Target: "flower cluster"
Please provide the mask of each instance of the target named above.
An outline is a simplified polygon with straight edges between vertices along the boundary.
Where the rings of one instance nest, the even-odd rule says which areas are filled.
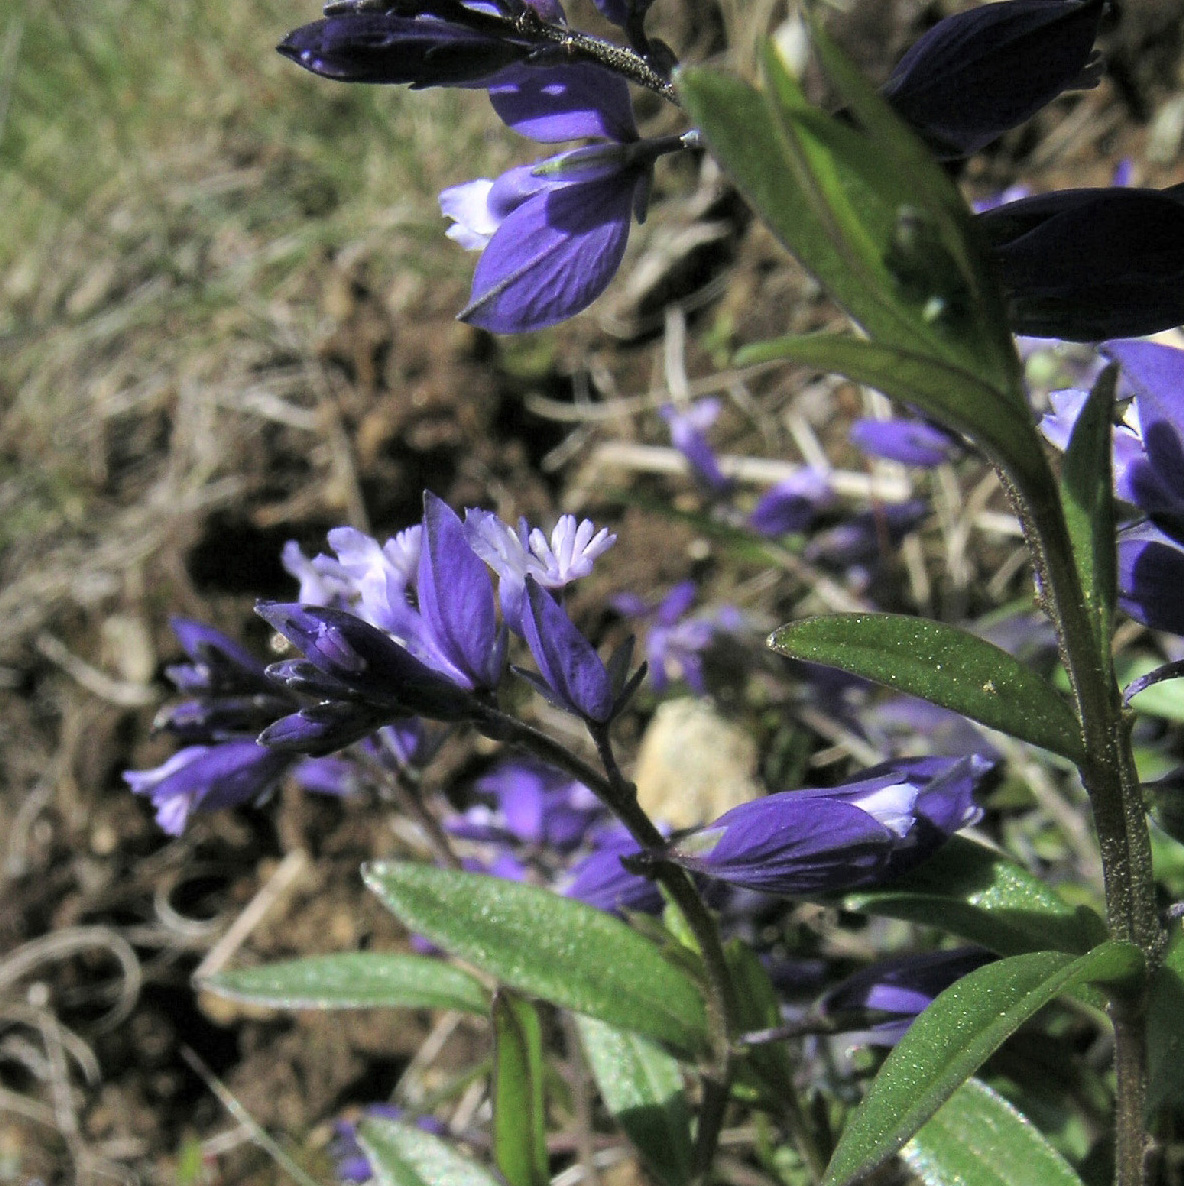
[[[515,132],[542,144],[580,141],[577,146],[506,173],[449,187],[440,195],[451,238],[481,255],[463,320],[501,334],[539,329],[575,315],[601,295],[621,263],[632,221],[644,219],[656,160],[698,146],[696,130],[651,138],[639,135],[629,87],[637,84],[673,102],[675,54],[644,31],[647,3],[637,0],[596,0],[602,15],[625,34],[626,46],[572,29],[558,0],[335,0],[323,19],[294,30],[278,47],[281,53],[310,71],[335,81],[485,89],[498,118]],[[1064,337],[1146,332],[1111,324],[1122,315],[1140,327],[1174,315],[1180,267],[1174,245],[1157,261],[1152,246],[1184,235],[1184,222],[1174,195],[1137,191],[1117,201],[1106,191],[1074,191],[982,215],[1019,330]],[[904,55],[882,90],[888,102],[942,158],[967,157],[1025,121],[1067,89],[1092,86],[1100,74],[1094,47],[1104,0],[1003,0],[942,19]],[[1100,251],[1065,252],[1065,242],[1084,233]],[[1135,276],[1129,266],[1132,251],[1139,257]]]

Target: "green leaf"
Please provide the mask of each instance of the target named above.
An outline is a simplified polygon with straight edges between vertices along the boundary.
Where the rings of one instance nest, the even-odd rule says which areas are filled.
[[[660,1042],[693,1059],[706,1051],[709,1043],[704,1000],[693,977],[667,960],[660,949],[619,919],[603,911],[540,888],[493,877],[436,868],[418,863],[378,862],[363,867],[365,882],[408,928],[520,991]]]
[[[1060,492],[1074,557],[1100,653],[1109,661],[1113,618],[1117,593],[1114,497],[1112,483],[1112,423],[1117,371],[1113,364],[1102,371],[1074,427],[1063,464]]]
[[[1070,1165],[1025,1116],[983,1082],[972,1078],[962,1085],[901,1151],[904,1161],[925,1186],[1081,1186],[1081,1180]]]
[[[686,1186],[694,1177],[694,1153],[689,1113],[680,1064],[658,1046],[637,1035],[621,1031],[589,1017],[576,1018],[585,1054],[606,1108],[640,1152],[650,1174],[665,1186]]]
[[[726,944],[725,953],[737,1000],[738,1026],[742,1032],[749,1033],[779,1027],[783,1022],[780,999],[764,966],[748,944],[737,937]],[[736,1088],[738,1094],[748,1091],[752,1101],[775,1110],[788,1092],[795,1092],[793,1065],[787,1045],[781,1041],[748,1046],[737,1063]]]
[[[916,408],[972,440],[993,461],[1012,474],[1026,476],[1046,473],[1043,450],[1027,412],[1022,415],[999,406],[1000,395],[972,372],[895,345],[861,339],[850,335],[824,333],[782,338],[751,345],[737,352],[735,363],[745,365],[776,359],[793,361],[876,388],[888,396]]]
[[[1051,887],[1003,854],[965,837],[955,836],[922,866],[882,887],[845,896],[844,905],[853,911],[896,918],[941,929],[1006,956],[1053,948],[1074,955],[1085,953],[1106,939],[1105,921],[1087,907],[1067,904]]]
[[[788,137],[773,101],[748,83],[713,69],[699,67],[680,70],[677,85],[691,119],[707,139],[710,150],[756,212],[793,255],[819,279],[834,299],[870,334],[895,342],[908,342],[921,351],[928,345],[909,312],[900,308],[878,280],[869,280],[866,263],[842,238],[842,232],[799,146]]]
[[[846,1186],[871,1172],[899,1150],[1010,1034],[1056,997],[1084,982],[1126,982],[1142,973],[1142,954],[1131,944],[1109,942],[1076,959],[1058,952],[1036,952],[1004,959],[977,969],[948,988],[921,1014],[887,1058],[863,1102],[851,1116],[829,1165],[824,1186]]]
[[[956,627],[922,618],[881,614],[839,614],[806,619],[782,627],[769,638],[771,647],[784,655],[837,667],[958,712],[974,720],[1078,762],[1084,759],[1080,728],[1072,711],[1049,682],[1000,648]]]
[[[1184,1102],[1184,965],[1184,925],[1177,921],[1172,924],[1172,933],[1163,963],[1152,975],[1149,988],[1147,1023],[1148,1088],[1146,1109],[1149,1119],[1164,1105],[1178,1105]]]
[[[933,223],[940,241],[967,287],[975,324],[964,340],[969,352],[985,364],[984,374],[993,389],[1010,401],[1015,412],[1027,415],[1028,408],[1021,368],[999,287],[988,261],[984,243],[966,201],[926,146],[883,97],[840,51],[816,19],[811,22],[812,39],[824,68],[886,169],[906,181],[913,198]]]
[[[546,1138],[543,1049],[541,1025],[537,1010],[531,1003],[506,990],[499,990],[493,999],[492,1014],[494,1035],[493,1116],[493,1144],[495,1161],[510,1186],[546,1186],[550,1178]]]
[[[504,1186],[493,1173],[461,1154],[441,1139],[408,1124],[370,1116],[358,1125],[358,1140],[370,1163],[378,1186]]]
[[[488,993],[472,975],[441,960],[405,954],[356,952],[303,958],[239,970],[226,971],[200,981],[200,987],[233,999],[280,1008],[340,1009],[382,1007],[438,1008],[486,1015],[489,1005]]]

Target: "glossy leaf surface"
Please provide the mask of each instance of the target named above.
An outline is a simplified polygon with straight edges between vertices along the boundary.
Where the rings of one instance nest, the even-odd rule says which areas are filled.
[[[1081,1186],[1081,1180],[1066,1160],[1014,1106],[978,1079],[972,1078],[962,1085],[902,1150],[902,1157],[916,1176],[928,1186]]]
[[[942,930],[1006,956],[1053,948],[1071,954],[1083,954],[1106,939],[1104,920],[1086,907],[1067,904],[1049,885],[1001,853],[965,837],[955,836],[925,864],[882,887],[845,896],[844,904],[854,911],[902,919]]]
[[[1059,995],[1083,983],[1127,980],[1142,973],[1142,956],[1133,945],[1108,942],[1076,959],[1062,953],[1038,952],[1007,958],[977,969],[944,991],[918,1018],[889,1055],[863,1101],[850,1118],[828,1168],[824,1186],[846,1186],[869,1173],[898,1151],[1008,1036]]]
[[[998,647],[953,626],[921,618],[883,614],[840,614],[811,618],[783,626],[770,637],[770,645],[781,654],[840,668],[961,713],[971,719],[1076,761],[1082,757],[1080,729],[1066,702],[1047,680]]]
[[[201,987],[233,999],[280,1008],[309,1008],[336,1009],[382,1007],[432,1008],[455,1010],[484,1015],[488,1009],[488,993],[472,975],[439,959],[403,954],[368,952],[352,952],[279,962],[256,967],[223,972],[201,981]]]
[[[654,1043],[587,1017],[578,1017],[578,1025],[585,1056],[607,1110],[642,1155],[649,1172],[664,1186],[685,1186],[694,1177],[694,1155],[689,1112],[679,1063]]]
[[[618,918],[587,905],[540,888],[493,877],[438,868],[411,862],[376,862],[363,867],[366,883],[409,929],[520,991],[660,1042],[680,1053],[694,1058],[708,1047],[704,1000],[692,976],[666,959],[661,950]]]

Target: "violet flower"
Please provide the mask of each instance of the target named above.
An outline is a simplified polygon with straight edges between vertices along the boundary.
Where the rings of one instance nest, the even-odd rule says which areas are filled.
[[[717,420],[722,405],[719,399],[709,398],[698,401],[686,409],[680,409],[668,403],[658,410],[669,427],[672,444],[685,458],[697,482],[713,497],[722,497],[731,491],[734,482],[722,473],[715,455],[705,436],[706,430]]]
[[[524,636],[539,669],[538,678],[528,672],[518,671],[557,706],[594,724],[605,725],[611,718],[616,704],[612,677],[592,646],[571,621],[565,611],[529,574],[526,578],[526,606],[522,621]]]
[[[1009,318],[1014,332],[1039,337],[1086,341],[1145,335],[1184,323],[1184,202],[1177,187],[1161,190],[1130,188],[1071,189],[1053,192],[1002,205],[977,216],[1006,297]]]
[[[471,508],[465,511],[464,530],[466,539],[473,551],[497,573],[499,578],[499,599],[504,620],[512,631],[521,635],[526,576],[530,575],[543,588],[558,590],[591,573],[594,561],[615,544],[617,537],[605,528],[597,529],[589,519],[577,521],[573,515],[561,515],[549,539],[537,528],[531,529],[523,518],[515,531],[492,512]]]
[[[668,846],[662,857],[698,874],[765,893],[793,897],[835,893],[882,881],[923,863],[954,832],[976,821],[982,815],[973,798],[996,764],[977,755],[957,759],[933,757],[897,760],[864,772],[859,780],[834,788],[782,792],[736,807],[709,825],[686,834]]]
[[[813,527],[819,516],[833,505],[836,497],[828,475],[825,471],[807,466],[777,483],[762,495],[748,517],[748,526],[760,535],[771,538],[804,532]]]
[[[264,796],[275,787],[294,762],[294,756],[267,748],[252,740],[232,740],[209,746],[188,746],[180,750],[160,766],[149,770],[124,772],[123,778],[133,793],[148,796],[154,808],[159,826],[170,835],[180,835],[191,813],[235,806]]]
[[[518,132],[545,143],[588,137],[598,142],[508,172],[496,180],[480,179],[444,190],[440,197],[442,212],[456,223],[447,233],[470,250],[481,250],[468,305],[459,318],[493,332],[514,333],[552,326],[582,310],[604,291],[621,263],[632,217],[644,218],[653,163],[660,156],[684,147],[678,136],[646,141],[638,139],[627,85],[621,77],[592,64],[579,62],[553,68],[516,66],[490,87],[490,99],[501,118]]]
[[[823,996],[818,1006],[820,1014],[843,1026],[845,1041],[864,1045],[891,1046],[897,1043],[923,1010],[942,992],[964,976],[994,960],[994,954],[980,947],[966,947],[951,950],[904,956],[880,961],[851,975]],[[850,1020],[865,1027],[854,1031],[845,1028]]]
[[[984,4],[941,20],[914,44],[897,65],[882,91],[899,115],[912,125],[941,159],[970,156],[1006,132],[1027,120],[1068,88],[1096,85],[1099,71],[1092,68],[1091,53],[1104,6],[1102,0],[1004,0],[998,3]]]
[[[641,856],[642,851],[636,842],[621,825],[611,825],[601,831],[595,842],[594,850],[571,868],[568,878],[561,888],[563,894],[610,913],[630,912],[656,914],[661,912],[663,905],[661,893],[653,881],[626,868],[621,858]]]
[[[894,418],[884,420],[859,417],[852,424],[848,434],[851,442],[868,455],[916,467],[933,468],[956,459],[961,452],[960,443],[947,431],[926,421]]]

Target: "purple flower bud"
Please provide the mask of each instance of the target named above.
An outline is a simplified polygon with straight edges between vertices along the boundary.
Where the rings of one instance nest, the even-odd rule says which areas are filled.
[[[608,672],[595,650],[574,625],[566,613],[531,575],[526,576],[526,606],[522,622],[524,636],[538,667],[541,678],[540,690],[561,708],[598,724],[606,724],[611,717],[614,706],[612,682]]]
[[[278,52],[311,72],[336,81],[388,84],[408,84],[417,88],[436,86],[483,87],[496,80],[505,68],[527,57],[533,47],[528,42],[518,41],[499,32],[488,32],[428,17],[409,17],[390,12],[354,12],[313,22],[291,32],[277,48]]]
[[[835,788],[785,792],[740,805],[706,827],[689,832],[668,847],[665,858],[711,878],[766,893],[792,897],[841,892],[899,874],[927,859],[953,832],[975,821],[981,813],[973,801],[974,792],[995,766],[989,760],[974,756],[960,759],[940,758],[903,759],[866,771],[860,780]]]
[[[1063,190],[1010,203],[977,216],[1006,296],[1011,327],[1020,334],[1080,341],[1142,336],[1184,323],[1184,203],[1176,189],[1103,188]]]
[[[191,812],[198,810],[208,811],[237,805],[260,797],[272,789],[292,764],[292,756],[268,749],[252,740],[235,740],[212,746],[191,746],[180,750],[159,767],[144,771],[126,771],[122,777],[134,794],[150,796],[159,826],[170,835],[180,835]]]
[[[941,157],[948,159],[971,155],[1007,131],[1023,123],[1067,88],[1097,83],[1097,76],[1089,72],[1091,53],[1103,8],[1102,0],[1007,0],[981,5],[938,22],[903,57],[882,90],[887,99]]]
[[[819,1004],[820,1013],[843,1024],[848,1018],[868,1027],[845,1034],[847,1041],[870,1045],[890,1046],[898,1042],[919,1014],[942,992],[959,979],[997,958],[984,948],[968,947],[954,950],[913,955],[880,961],[852,975],[825,994]]]
[[[881,420],[861,418],[854,421],[849,432],[850,441],[864,452],[872,456],[895,461],[905,465],[932,468],[953,460],[961,453],[959,444],[948,432],[925,421],[894,419]]]
[[[299,649],[316,669],[340,684],[342,700],[358,700],[387,713],[388,717],[415,715],[444,720],[464,719],[473,707],[469,691],[428,666],[375,627],[342,610],[277,603],[260,603],[255,611]]]

